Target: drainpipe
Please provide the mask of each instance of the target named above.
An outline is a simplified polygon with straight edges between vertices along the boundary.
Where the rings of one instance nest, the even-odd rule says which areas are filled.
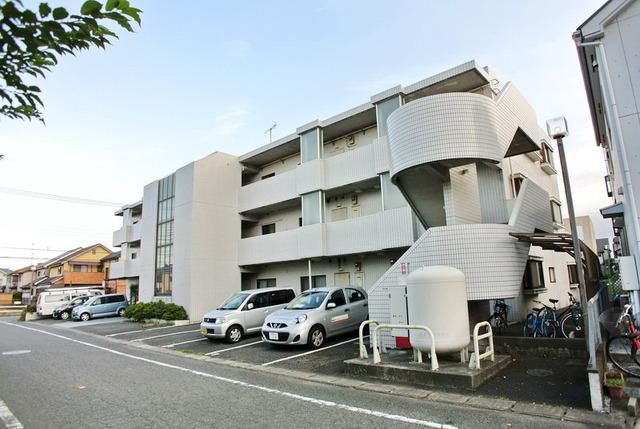
[[[311,265],[311,261],[312,260],[308,259],[308,285],[309,289],[313,289],[312,282]]]
[[[631,174],[620,123],[617,104],[614,93],[605,52],[603,44],[600,41],[595,44],[598,54],[598,58],[601,63],[600,72],[601,85],[604,89],[603,94],[605,101],[605,106],[611,106],[611,124],[616,137],[614,146],[622,165],[623,173],[622,177],[624,198],[624,205],[629,208],[631,220],[631,225],[634,236],[634,248],[636,257],[635,259],[637,264],[637,256],[640,256],[640,226],[638,220],[638,212],[631,178]],[[640,294],[638,290],[632,291],[634,316],[640,315]]]

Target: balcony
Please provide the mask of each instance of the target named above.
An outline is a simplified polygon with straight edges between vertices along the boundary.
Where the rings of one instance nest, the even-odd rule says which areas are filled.
[[[139,258],[134,260],[121,260],[110,265],[109,274],[110,279],[126,278],[131,277],[139,277],[140,273],[140,262]]]
[[[274,176],[242,187],[239,194],[238,209],[241,213],[254,209],[267,206],[299,197],[296,187],[296,171],[292,170]]]
[[[249,265],[298,260],[306,258],[368,252],[401,247],[409,247],[413,242],[414,233],[410,207],[403,207],[391,210],[383,211],[370,215],[334,222],[305,226],[297,229],[242,239],[239,244],[239,265]]]
[[[141,240],[141,223],[139,222],[132,225],[127,225],[122,227],[118,230],[113,232],[113,245],[116,247],[120,247],[124,243],[135,242]]]

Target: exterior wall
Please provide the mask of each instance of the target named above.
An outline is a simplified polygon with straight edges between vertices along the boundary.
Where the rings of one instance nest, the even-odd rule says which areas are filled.
[[[154,297],[155,267],[155,263],[157,224],[158,196],[158,181],[155,181],[144,187],[143,198],[142,233],[141,250],[140,285],[139,293],[141,301],[152,301]]]
[[[590,217],[588,216],[579,216],[575,219],[576,221],[577,231],[579,239],[586,245],[596,254],[598,254],[594,227]],[[570,230],[570,223],[568,218],[563,219],[563,225],[565,229]]]
[[[238,191],[240,187],[241,167],[236,157],[220,153],[216,153],[194,163],[193,186],[190,239],[191,245],[190,274],[189,283],[180,285],[184,289],[190,289],[190,300],[187,309],[189,315],[192,320],[200,319],[204,314],[217,306],[221,300],[240,289],[240,271],[238,267],[238,243],[240,239],[241,227],[238,211]],[[178,291],[178,285],[174,283],[174,291]],[[180,303],[178,295],[175,296],[176,303]]]
[[[276,233],[285,231],[294,230],[299,228],[299,219],[302,215],[300,206],[298,205],[267,214],[257,220],[257,222],[243,228],[243,238],[253,237],[262,235],[262,226],[274,223],[276,224],[275,229]]]
[[[325,198],[325,219],[327,223],[333,222],[333,210],[347,208],[347,218],[352,218],[370,215],[382,211],[382,196],[380,190],[371,188],[358,193],[352,191]]]
[[[247,184],[259,182],[261,181],[263,176],[273,173],[277,176],[286,172],[293,171],[300,163],[300,153],[298,153],[278,160],[260,167],[257,173],[245,179]]]
[[[382,255],[347,255],[338,257],[324,258],[312,261],[311,266],[311,275],[326,275],[327,287],[335,284],[334,277],[336,273],[349,273],[351,284],[356,285],[359,278],[363,279],[365,288],[370,287],[391,265],[390,261],[397,259],[402,254],[403,248],[395,251],[386,252]],[[242,290],[257,288],[257,279],[275,278],[277,287],[293,287],[296,293],[300,293],[301,282],[300,277],[308,277],[308,262],[303,260],[271,264],[254,273],[243,273]],[[355,263],[360,263],[360,271],[356,270]]]
[[[349,135],[354,139],[348,146],[347,141],[347,135],[341,138],[330,142],[325,142],[323,146],[323,158],[329,158],[367,145],[373,144],[377,137],[377,127],[372,127]]]
[[[477,172],[475,163],[451,169],[450,174],[450,181],[443,184],[446,219],[446,224],[449,225],[473,223],[480,223],[481,219],[481,213],[479,188]]]

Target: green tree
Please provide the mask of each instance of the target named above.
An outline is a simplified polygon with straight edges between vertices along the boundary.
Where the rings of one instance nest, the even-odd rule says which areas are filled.
[[[38,119],[44,123],[42,113],[43,103],[39,95],[42,90],[32,82],[37,78],[44,77],[58,61],[59,56],[70,54],[74,55],[80,51],[94,46],[104,49],[117,35],[103,24],[110,21],[129,31],[133,31],[133,21],[140,25],[140,10],[129,5],[129,0],[107,0],[104,5],[94,0],[84,1],[78,15],[70,15],[64,7],[51,7],[46,3],[40,3],[37,12],[24,7],[21,0],[0,0],[0,114],[12,119]]]

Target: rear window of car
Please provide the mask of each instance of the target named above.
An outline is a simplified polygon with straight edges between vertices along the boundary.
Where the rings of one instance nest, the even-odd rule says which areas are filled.
[[[278,290],[280,291],[275,291],[271,293],[270,300],[270,305],[280,305],[289,303],[295,296],[294,290]]]

